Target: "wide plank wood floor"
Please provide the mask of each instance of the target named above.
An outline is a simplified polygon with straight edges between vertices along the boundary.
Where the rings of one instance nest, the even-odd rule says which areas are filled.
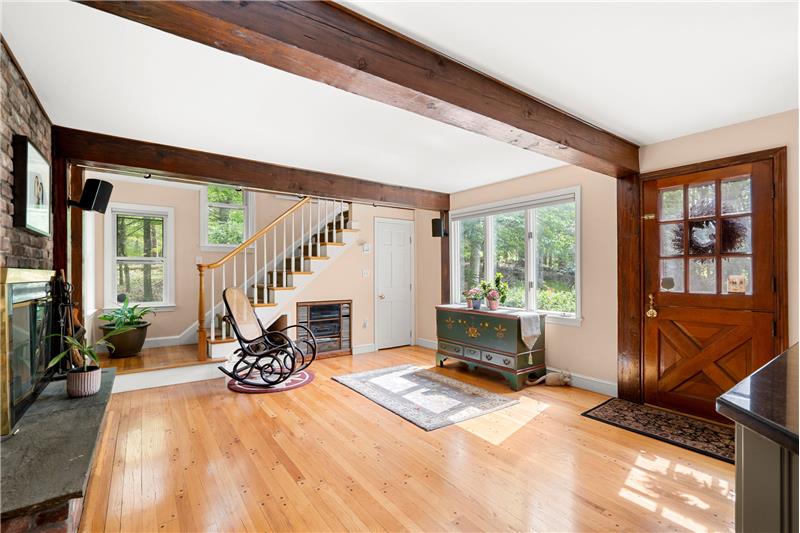
[[[433,365],[433,351],[412,347],[314,362],[315,381],[301,388],[277,394],[246,395],[229,392],[222,379],[116,394],[110,403],[85,502],[80,531],[405,531],[716,531],[733,529],[734,467],[716,460],[580,416],[582,412],[606,399],[602,395],[571,388],[530,387],[516,394],[490,373],[471,373],[456,365],[436,371],[521,400],[516,406],[428,433],[330,379],[334,375],[406,363]]]
[[[196,365],[218,363],[225,360],[225,358],[210,359],[206,362],[198,362],[198,348],[196,344],[144,348],[139,355],[121,358],[113,358],[104,353],[100,358],[100,366],[103,368],[116,367],[117,374],[121,374]]]

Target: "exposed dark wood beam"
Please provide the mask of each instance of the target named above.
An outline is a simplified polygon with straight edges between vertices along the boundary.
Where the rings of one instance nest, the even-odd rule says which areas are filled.
[[[355,178],[301,169],[159,144],[55,126],[51,129],[54,156],[76,163],[137,173],[156,173],[172,176],[295,194],[337,198],[348,200],[439,211],[449,209],[449,195],[445,193],[391,185]]]
[[[569,163],[616,177],[638,173],[638,146],[589,124],[533,97],[442,55],[408,38],[335,4],[324,2],[177,2],[167,1],[127,2],[85,1],[86,5],[310,79],[314,80]]]

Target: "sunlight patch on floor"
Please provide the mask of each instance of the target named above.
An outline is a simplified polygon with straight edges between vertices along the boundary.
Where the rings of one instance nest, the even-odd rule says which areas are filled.
[[[712,492],[716,491],[732,500],[727,481],[716,479],[712,475],[683,464],[665,459],[642,451],[637,457],[625,480],[624,485],[618,492],[618,496],[652,513],[656,513],[677,526],[693,531],[706,532],[708,528],[696,520],[697,513],[709,510],[711,506],[702,497],[702,491]],[[701,491],[700,495],[685,491],[670,493],[661,482],[660,476],[684,483],[693,481],[696,490]],[[658,500],[676,495],[686,507],[683,512],[667,505]],[[695,519],[686,515],[693,515]]]
[[[507,439],[547,409],[551,405],[525,396],[519,398],[519,403],[492,413],[458,423],[457,426],[496,446],[500,445]]]

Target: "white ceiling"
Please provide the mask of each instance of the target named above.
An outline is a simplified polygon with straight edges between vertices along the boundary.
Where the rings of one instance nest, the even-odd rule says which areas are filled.
[[[556,167],[560,162],[228,54],[72,2],[2,3],[2,31],[54,123],[59,125],[394,184],[452,192]],[[797,108],[797,4],[772,4],[576,4],[441,2],[360,2],[349,6],[430,46],[597,125],[642,145]]]
[[[2,31],[53,122],[57,125],[389,183],[448,192],[453,192],[560,166],[561,162],[312,81],[311,81],[72,2],[24,3],[3,3]]]
[[[485,2],[384,2],[346,1],[345,5],[476,69],[508,83],[600,127],[641,145],[645,145],[797,108],[798,80],[798,2],[682,2],[596,3]]]

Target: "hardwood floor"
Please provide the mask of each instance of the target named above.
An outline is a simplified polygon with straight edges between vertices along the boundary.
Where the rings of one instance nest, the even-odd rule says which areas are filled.
[[[101,368],[116,367],[118,374],[179,367],[198,364],[207,364],[198,362],[197,344],[147,348],[143,349],[140,355],[122,358],[111,358],[105,354],[101,356],[100,362]],[[208,359],[208,363],[217,363],[225,360],[224,358]]]
[[[315,381],[303,387],[282,393],[251,395],[230,393],[222,379],[116,394],[110,404],[85,501],[81,531],[378,531],[382,530],[451,531],[618,531],[713,531],[733,529],[734,466],[583,417],[580,413],[606,399],[601,395],[573,388],[530,387],[516,394],[490,373],[470,373],[455,365],[437,371],[521,400],[510,408],[428,433],[329,378],[334,375],[405,363],[432,365],[433,351],[414,347],[314,362]]]

